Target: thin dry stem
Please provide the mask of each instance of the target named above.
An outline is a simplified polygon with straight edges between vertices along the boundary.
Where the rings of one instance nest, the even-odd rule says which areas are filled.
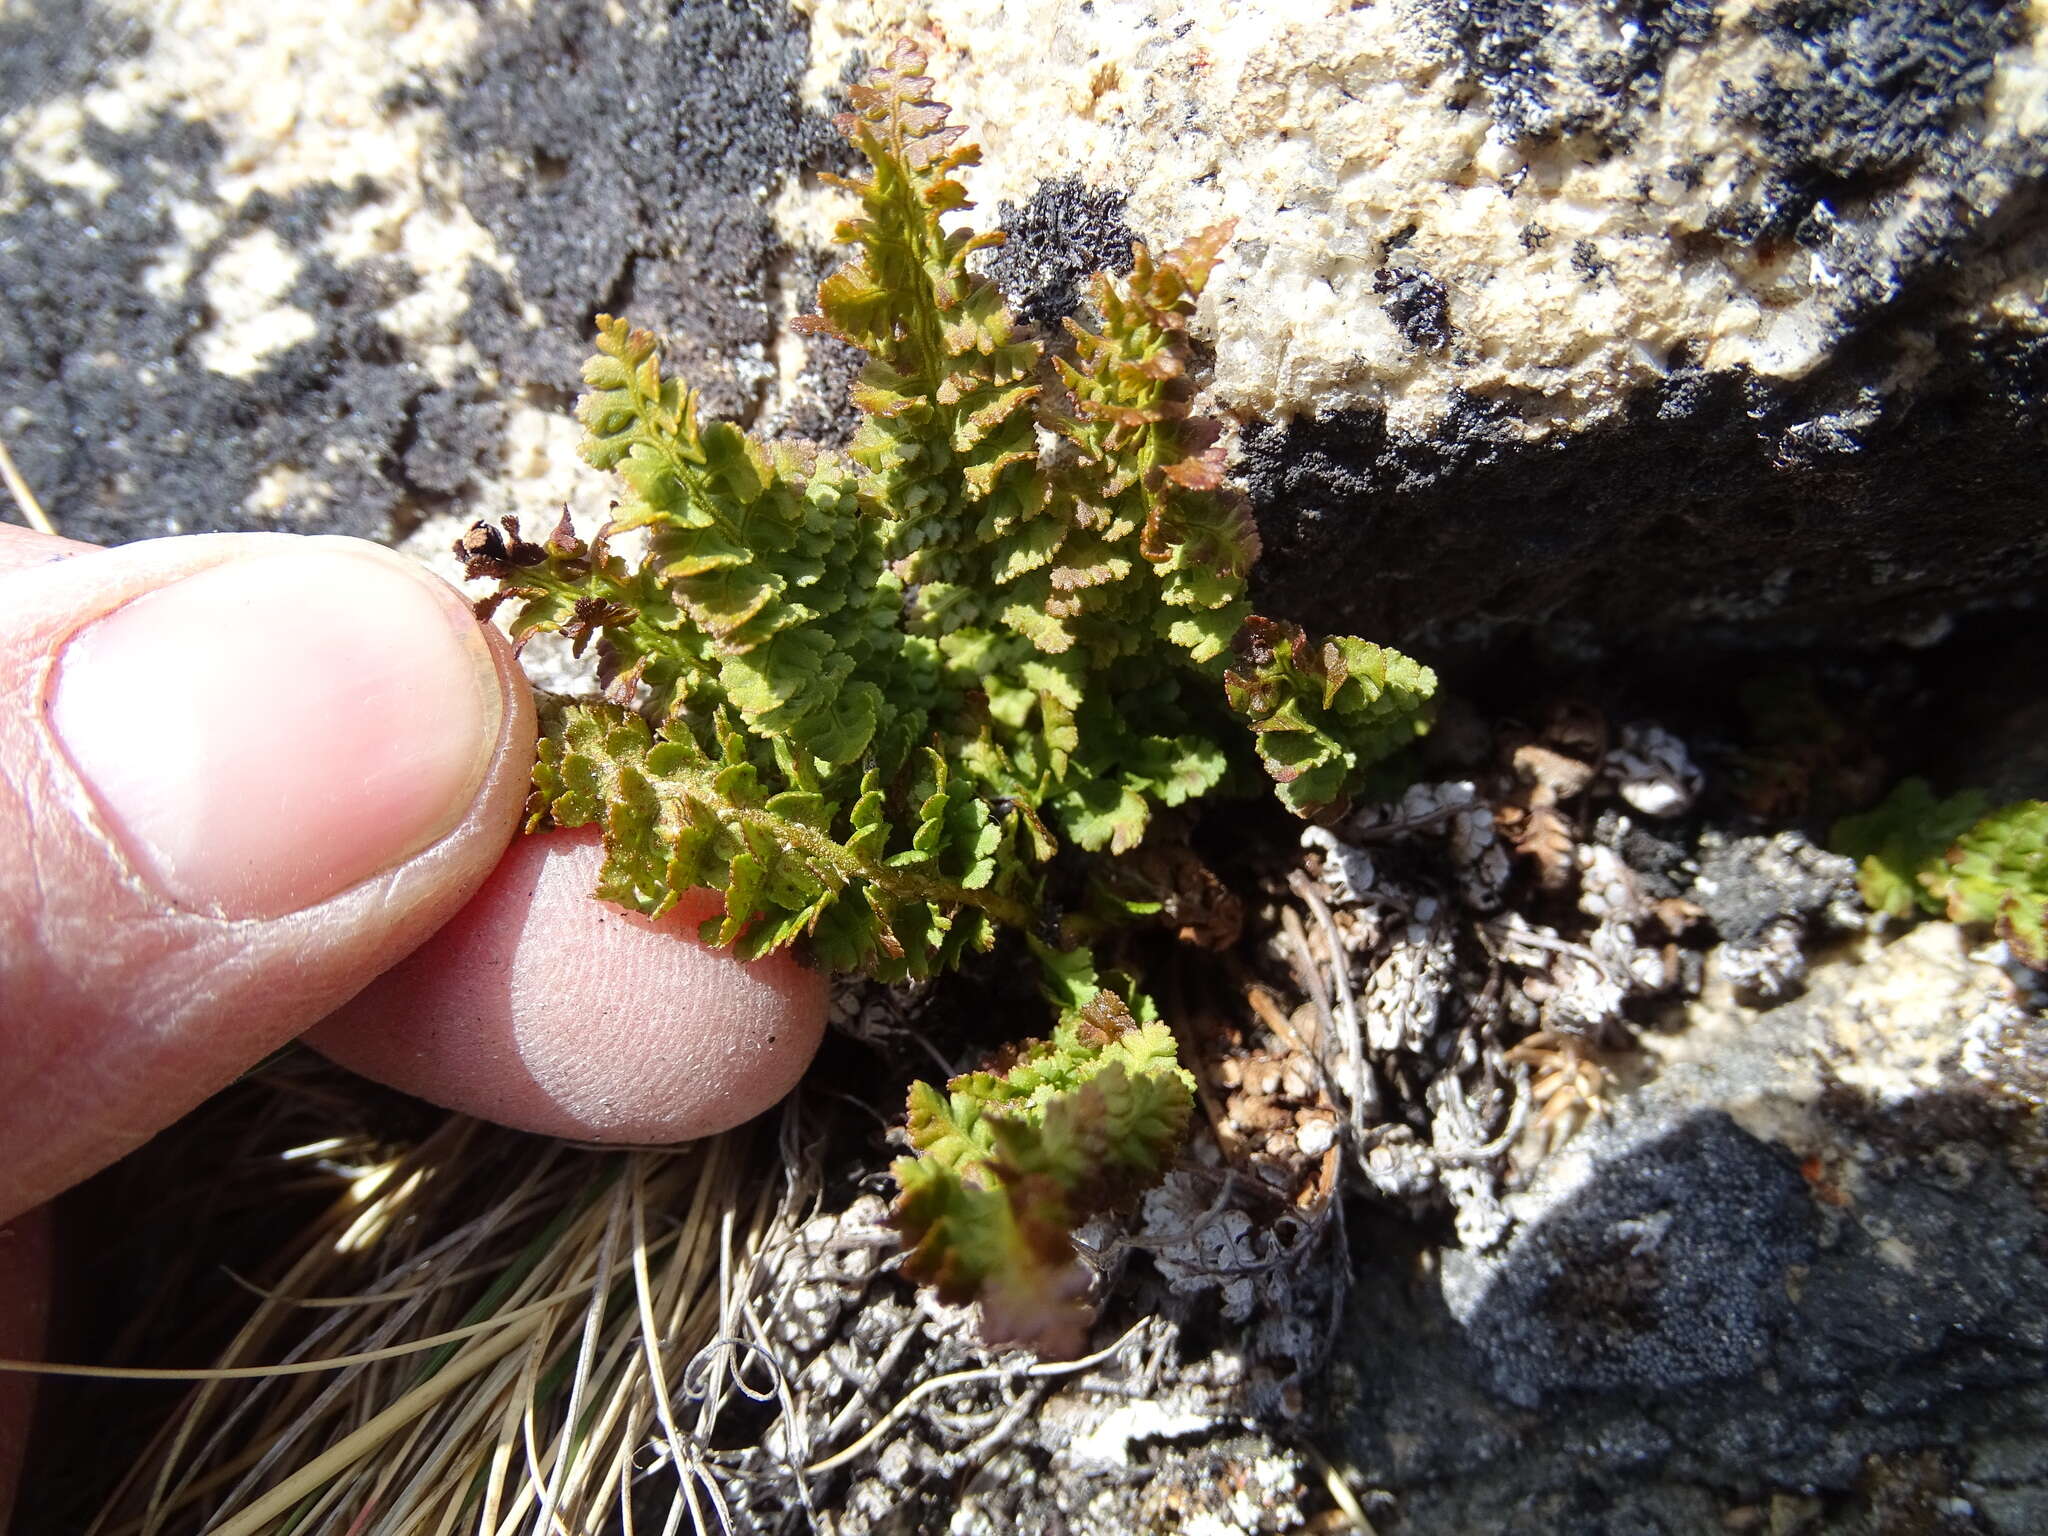
[[[4,440],[0,440],[0,483],[4,483],[29,527],[47,535],[56,536],[57,530],[13,460]]]
[[[213,1369],[166,1374],[200,1383],[96,1524],[102,1536],[272,1536],[378,1536],[382,1533],[582,1533],[615,1518],[628,1523],[650,1429],[657,1421],[678,1481],[678,1509],[717,1483],[703,1456],[717,1415],[716,1390],[706,1395],[695,1435],[678,1423],[673,1385],[748,1316],[745,1300],[730,1291],[759,1274],[755,1261],[778,1215],[776,1165],[746,1157],[746,1137],[729,1135],[685,1150],[582,1153],[453,1118],[419,1144],[363,1167],[268,1281]]]

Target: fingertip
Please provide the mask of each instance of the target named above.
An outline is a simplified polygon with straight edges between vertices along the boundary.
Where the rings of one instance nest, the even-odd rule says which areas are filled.
[[[0,1082],[13,1109],[0,1120],[0,1219],[45,1199],[132,1147],[279,1044],[329,1013],[436,930],[481,885],[515,831],[529,782],[536,727],[530,689],[502,637],[477,625],[461,595],[387,552],[350,541],[214,534],[50,559],[51,542],[12,540],[0,666],[0,1017]],[[366,610],[383,649],[381,663],[353,646]],[[248,603],[193,616],[193,597],[227,593]],[[278,607],[277,592],[293,584],[303,602]],[[421,664],[442,680],[422,691]]]
[[[136,872],[181,907],[231,918],[272,918],[308,908],[438,843],[471,814],[504,730],[501,663],[457,592],[399,557],[357,541],[308,540],[202,569],[133,597],[68,639],[58,658],[47,705],[50,731],[92,797],[99,818]]]
[[[16,570],[25,569],[95,552],[96,546],[8,523],[0,523],[0,577]]]
[[[696,940],[696,924],[717,907],[715,895],[699,892],[657,923],[590,897],[603,854],[593,834],[560,833],[518,841],[473,900],[421,950],[306,1038],[342,1065],[445,1106],[541,1134],[606,1141],[668,1143],[714,1134],[767,1110],[794,1086],[822,1040],[827,1004],[826,978],[784,953],[745,964]]]

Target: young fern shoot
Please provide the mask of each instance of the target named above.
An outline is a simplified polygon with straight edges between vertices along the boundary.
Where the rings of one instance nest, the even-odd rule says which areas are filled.
[[[483,610],[511,601],[515,638],[552,630],[595,652],[601,695],[549,711],[528,827],[598,825],[606,850],[598,896],[655,916],[694,886],[723,894],[701,937],[749,958],[795,944],[817,964],[887,981],[934,976],[993,944],[1003,927],[1035,935],[1045,923],[1044,871],[1062,847],[1111,856],[1138,846],[1156,813],[1244,781],[1262,762],[1292,810],[1314,815],[1342,802],[1366,771],[1426,730],[1433,674],[1398,653],[1255,618],[1245,592],[1258,541],[1245,501],[1226,484],[1217,424],[1193,416],[1187,324],[1231,233],[1220,225],[1157,257],[1138,246],[1129,275],[1094,279],[1092,321],[1068,324],[1070,352],[1051,358],[969,258],[1002,237],[947,225],[971,206],[955,173],[979,158],[931,95],[922,51],[900,41],[838,121],[869,170],[846,183],[861,207],[836,233],[851,252],[800,324],[867,353],[852,399],[863,417],[847,452],[758,443],[730,423],[699,421],[694,392],[662,374],[653,337],[603,316],[579,409],[588,461],[624,481],[619,513],[586,543],[565,521],[542,543],[478,524],[460,544],[470,575],[497,583]],[[1013,1049],[1010,1069],[913,1089],[896,1216],[913,1274],[955,1299],[980,1298],[990,1340],[1068,1351],[1083,1342],[1071,1226],[1134,1193],[1166,1167],[1186,1123],[1193,1085],[1145,1002],[1097,987],[1090,957],[1034,940],[1061,1016],[1052,1038]],[[647,557],[631,565],[610,547],[619,532],[646,529]]]

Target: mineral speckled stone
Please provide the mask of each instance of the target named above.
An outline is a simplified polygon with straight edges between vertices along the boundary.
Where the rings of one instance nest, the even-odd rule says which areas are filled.
[[[1574,4],[1553,0],[1317,6],[1272,0],[1218,10],[1166,0],[1098,0],[1084,10],[980,0],[821,0],[813,15],[813,81],[878,30],[927,25],[946,43],[934,66],[989,148],[982,193],[1024,205],[1039,185],[1073,174],[1125,196],[1125,218],[1146,240],[1171,241],[1222,216],[1237,219],[1237,240],[1204,305],[1218,399],[1245,418],[1242,467],[1258,499],[1273,601],[1391,638],[1457,638],[1508,620],[1571,617],[1606,631],[1903,634],[1957,603],[2015,594],[2042,572],[2039,512],[2048,227],[2036,191],[2048,162],[2048,44],[2037,12],[2019,4]]]
[[[1518,621],[1568,623],[1598,644],[1637,634],[1885,639],[2039,585],[2048,348],[2048,24],[2018,0],[1577,5],[1559,0],[1200,6],[1181,0],[832,0],[551,7],[396,0],[337,9],[303,0],[10,0],[0,15],[0,432],[67,530],[95,538],[251,525],[396,534],[506,510],[601,510],[561,419],[590,314],[610,307],[663,331],[710,409],[828,440],[844,431],[845,358],[789,335],[845,199],[817,178],[842,155],[824,120],[877,42],[907,31],[930,46],[939,87],[987,149],[972,192],[1019,235],[990,264],[1025,315],[1055,326],[1088,269],[1229,217],[1237,235],[1199,316],[1215,402],[1239,418],[1237,469],[1259,503],[1267,603],[1386,640],[1451,647]]]

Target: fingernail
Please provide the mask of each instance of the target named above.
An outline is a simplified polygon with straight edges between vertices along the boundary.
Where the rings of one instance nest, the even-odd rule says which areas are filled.
[[[402,862],[455,829],[480,788],[502,724],[500,685],[489,647],[456,592],[393,556],[333,543],[238,560],[200,572],[133,601],[75,634],[60,657],[50,716],[54,732],[135,870],[177,905],[230,918],[274,917],[312,905]]]

